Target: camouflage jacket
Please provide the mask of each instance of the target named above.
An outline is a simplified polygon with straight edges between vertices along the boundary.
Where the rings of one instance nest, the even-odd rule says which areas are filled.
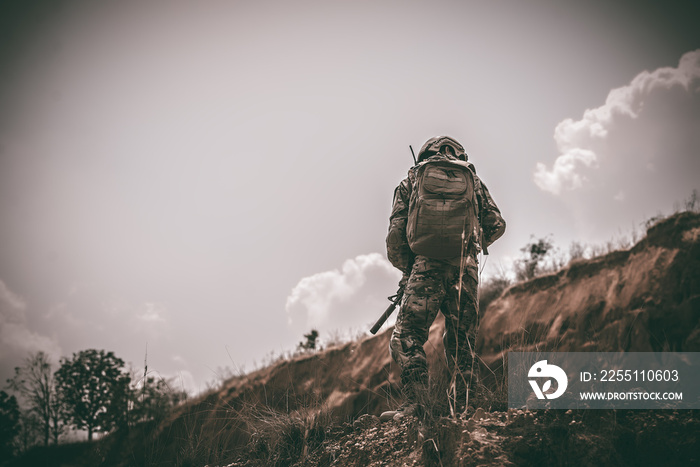
[[[416,170],[418,166],[414,166],[409,170],[408,175],[397,187],[394,192],[393,204],[390,219],[389,231],[386,241],[388,258],[395,267],[406,274],[410,273],[410,267],[415,256],[408,245],[406,229],[411,195],[416,183]],[[478,204],[481,209],[479,213],[480,226],[483,231],[483,246],[488,247],[504,234],[506,225],[497,206],[484,183],[479,179],[471,162],[470,165],[473,171]],[[426,160],[458,160],[454,157],[437,153]],[[472,260],[477,255],[482,245],[470,245],[469,253]],[[460,257],[455,259],[452,263],[459,264]]]

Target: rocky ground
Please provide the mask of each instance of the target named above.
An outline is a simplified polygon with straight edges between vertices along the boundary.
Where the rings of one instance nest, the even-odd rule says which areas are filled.
[[[466,417],[422,420],[413,417],[382,423],[373,415],[363,415],[353,422],[329,427],[323,437],[304,444],[296,453],[287,452],[288,456],[271,454],[257,458],[249,456],[227,466],[287,465],[304,466],[466,466],[557,465],[586,466],[613,465],[698,465],[700,461],[700,422],[697,411],[616,411],[608,410],[530,411],[516,410],[489,412],[480,409]]]

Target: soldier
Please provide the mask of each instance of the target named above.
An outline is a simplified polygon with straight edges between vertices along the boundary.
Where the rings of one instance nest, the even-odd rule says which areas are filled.
[[[454,396],[460,411],[465,410],[469,387],[476,381],[474,351],[478,322],[478,253],[504,234],[505,223],[495,202],[469,162],[463,146],[452,138],[443,136],[429,139],[420,150],[416,164],[395,190],[387,240],[387,251],[390,262],[404,274],[400,284],[405,287],[400,309],[390,343],[391,356],[400,366],[404,404],[396,410],[383,413],[381,419],[386,420],[414,414],[419,410],[428,385],[428,364],[423,346],[427,340],[429,329],[440,310],[445,318],[444,344],[448,367],[455,377]]]

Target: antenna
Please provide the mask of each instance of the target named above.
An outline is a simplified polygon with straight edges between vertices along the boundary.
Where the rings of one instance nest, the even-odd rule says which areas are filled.
[[[409,145],[409,147],[411,151],[413,157],[414,163],[414,165],[417,165],[417,162],[416,157],[411,145]]]

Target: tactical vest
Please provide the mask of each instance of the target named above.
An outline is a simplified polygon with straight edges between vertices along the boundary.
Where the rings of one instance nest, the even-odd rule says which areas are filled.
[[[469,242],[478,240],[478,218],[474,174],[466,162],[454,160],[429,160],[420,163],[415,169],[416,178],[409,205],[407,228],[407,238],[410,248],[415,254],[437,259],[455,258],[467,253],[462,248],[467,247]]]

